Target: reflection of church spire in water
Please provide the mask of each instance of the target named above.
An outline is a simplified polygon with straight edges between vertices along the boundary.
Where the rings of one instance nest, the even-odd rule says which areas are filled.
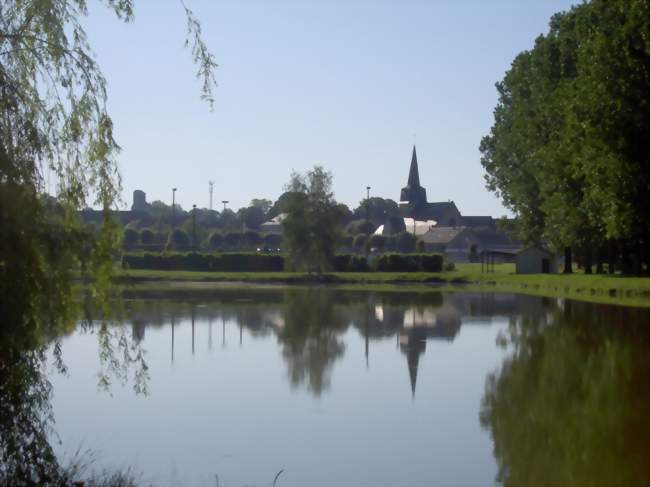
[[[403,332],[399,335],[400,349],[407,355],[407,363],[411,387],[412,393],[412,397],[414,397],[416,388],[419,359],[426,349],[426,330],[418,327],[407,332]]]
[[[417,376],[419,360],[419,353],[412,353],[410,349],[407,353],[407,360],[412,393],[412,398],[415,395]]]

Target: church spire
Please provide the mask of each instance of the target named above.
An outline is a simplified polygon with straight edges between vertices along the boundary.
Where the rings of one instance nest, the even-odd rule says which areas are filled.
[[[411,205],[411,209],[418,207],[421,207],[427,203],[426,192],[425,188],[421,187],[420,182],[416,149],[415,144],[413,148],[408,180],[406,187],[402,188],[400,195],[400,205],[402,203]]]
[[[420,187],[419,173],[418,166],[416,148],[414,144],[413,149],[412,156],[409,173],[407,185],[412,188],[416,188]]]

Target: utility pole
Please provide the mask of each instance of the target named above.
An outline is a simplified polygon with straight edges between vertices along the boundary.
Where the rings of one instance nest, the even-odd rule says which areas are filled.
[[[176,229],[175,228],[175,194],[177,190],[177,188],[173,188],[172,191],[172,230]]]
[[[209,181],[209,208],[211,212],[213,209],[213,191],[215,182],[213,181]]]

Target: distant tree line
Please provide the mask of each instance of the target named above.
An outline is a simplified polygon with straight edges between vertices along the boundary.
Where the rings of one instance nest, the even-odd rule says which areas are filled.
[[[533,48],[518,55],[502,81],[496,84],[500,99],[494,111],[494,125],[480,145],[488,185],[516,215],[515,233],[528,243],[547,242],[565,254],[565,272],[571,272],[570,263],[575,259],[591,274],[594,263],[598,272],[619,270],[625,273],[648,273],[650,265],[650,0],[591,0],[552,17],[549,32],[537,38]]]
[[[377,197],[361,200],[356,208],[351,209],[346,205],[335,201],[331,191],[331,174],[317,166],[304,175],[293,174],[285,192],[274,202],[267,199],[253,199],[248,206],[236,210],[226,209],[220,211],[198,208],[187,211],[178,204],[174,207],[160,201],[154,201],[148,205],[144,219],[130,221],[124,228],[123,244],[127,250],[226,251],[277,251],[286,247],[295,251],[295,268],[303,269],[318,261],[318,255],[325,256],[320,266],[321,270],[332,266],[328,264],[336,252],[353,252],[364,254],[371,252],[413,252],[417,250],[416,239],[406,232],[390,236],[374,235],[375,230],[388,218],[399,216],[399,208],[394,200]],[[262,224],[282,214],[289,216],[283,225],[284,236],[274,231],[265,231]],[[313,245],[322,245],[329,248],[317,248]]]

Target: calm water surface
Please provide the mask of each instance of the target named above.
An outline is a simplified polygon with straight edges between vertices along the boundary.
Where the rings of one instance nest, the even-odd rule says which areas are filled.
[[[650,316],[647,310],[597,305],[509,294],[344,292],[327,289],[259,289],[231,289],[170,297],[134,297],[126,301],[121,316],[107,330],[128,346],[131,366],[123,369],[123,355],[113,362],[101,342],[100,325],[82,326],[61,341],[68,374],[51,373],[59,457],[70,458],[77,449],[92,449],[105,467],[130,467],[143,474],[142,481],[153,485],[268,486],[280,470],[277,486],[397,486],[527,484],[649,485],[650,471],[646,461],[650,455],[649,384],[650,362]]]

